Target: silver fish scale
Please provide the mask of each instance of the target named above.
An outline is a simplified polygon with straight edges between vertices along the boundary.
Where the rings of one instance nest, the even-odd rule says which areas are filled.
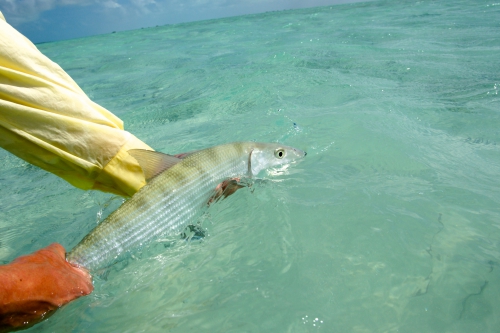
[[[94,270],[111,264],[127,251],[141,246],[159,236],[177,235],[186,228],[206,205],[218,184],[231,177],[246,175],[248,171],[248,160],[251,148],[249,144],[238,143],[214,147],[200,151],[188,157],[156,177],[133,196],[94,229],[74,248],[67,254],[67,261]]]

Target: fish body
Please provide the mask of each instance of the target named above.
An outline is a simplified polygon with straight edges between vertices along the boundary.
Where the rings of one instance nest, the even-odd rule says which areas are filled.
[[[131,198],[99,224],[68,253],[67,258],[69,262],[86,268],[91,271],[108,266],[120,258],[124,253],[139,247],[160,236],[178,235],[196,218],[213,194],[216,187],[226,179],[238,177],[250,177],[256,175],[262,170],[273,166],[290,163],[305,156],[306,152],[287,146],[271,143],[240,142],[217,146],[194,152],[177,161],[170,161],[167,169],[157,175]],[[150,161],[145,162],[138,160],[143,169],[154,175],[150,164],[155,164]],[[149,153],[160,153],[143,151]]]

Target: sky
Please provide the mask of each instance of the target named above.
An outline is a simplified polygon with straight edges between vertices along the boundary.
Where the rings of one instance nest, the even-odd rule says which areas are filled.
[[[55,41],[108,33],[115,31],[131,30],[159,25],[171,24],[226,17],[280,10],[332,5],[344,3],[359,2],[364,0],[0,0],[0,10],[8,22],[19,31],[35,43]]]

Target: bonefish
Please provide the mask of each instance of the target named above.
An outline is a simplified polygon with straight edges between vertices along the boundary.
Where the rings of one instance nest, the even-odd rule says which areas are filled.
[[[140,164],[149,182],[127,201],[98,225],[67,254],[67,260],[71,263],[84,267],[91,271],[108,266],[120,258],[123,254],[151,241],[158,237],[178,234],[190,225],[210,199],[216,187],[224,181],[231,178],[256,176],[260,171],[271,167],[294,162],[304,157],[306,153],[301,150],[275,143],[238,142],[216,146],[187,154],[183,159],[157,152],[144,150],[134,150],[128,151]]]

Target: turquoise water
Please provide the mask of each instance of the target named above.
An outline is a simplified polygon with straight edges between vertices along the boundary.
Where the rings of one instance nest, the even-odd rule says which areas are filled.
[[[309,152],[303,163],[262,175],[264,180],[210,207],[201,220],[207,236],[202,241],[161,240],[136,254],[136,258],[114,266],[106,279],[96,278],[94,294],[67,305],[31,332],[317,332],[498,332],[500,307],[500,90],[500,3],[489,1],[379,1],[367,3],[278,12],[146,29],[38,45],[40,50],[63,67],[93,99],[122,118],[128,130],[158,150],[171,154],[238,140],[280,141]],[[80,190],[0,150],[0,259],[3,263],[56,241],[70,249],[104,216],[121,204],[110,195]]]

